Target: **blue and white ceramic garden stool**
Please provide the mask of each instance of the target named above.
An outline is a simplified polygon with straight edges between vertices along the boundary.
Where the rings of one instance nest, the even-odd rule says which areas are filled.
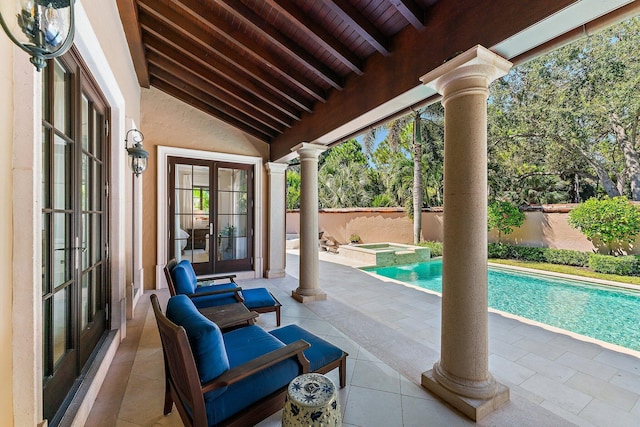
[[[342,425],[342,418],[335,385],[330,379],[323,375],[314,373],[307,373],[294,378],[289,385],[283,411],[282,427],[338,427]]]

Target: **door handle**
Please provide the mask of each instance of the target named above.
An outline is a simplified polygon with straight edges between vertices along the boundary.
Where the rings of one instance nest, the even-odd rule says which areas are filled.
[[[87,251],[87,247],[86,246],[84,247],[71,247],[57,248],[53,250],[56,251],[72,250],[76,250],[78,249],[82,251],[82,252],[86,252]]]

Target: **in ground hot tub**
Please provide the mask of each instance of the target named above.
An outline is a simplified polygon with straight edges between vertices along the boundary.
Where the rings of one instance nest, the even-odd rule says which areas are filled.
[[[350,245],[344,245],[340,246],[339,251],[340,255],[366,263],[372,266],[386,266],[407,264],[424,262],[430,260],[430,249],[425,247],[392,243],[385,243],[360,244]]]

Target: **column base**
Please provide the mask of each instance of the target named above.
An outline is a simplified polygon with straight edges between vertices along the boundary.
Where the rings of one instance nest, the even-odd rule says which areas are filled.
[[[432,392],[457,409],[473,421],[479,421],[486,416],[502,405],[508,402],[510,398],[509,388],[500,383],[496,383],[496,392],[492,397],[485,399],[475,399],[460,395],[446,388],[435,379],[432,369],[422,374],[421,385]]]
[[[272,269],[266,271],[266,278],[272,279],[273,278],[282,278],[286,276],[286,271],[283,269]]]
[[[327,294],[320,290],[316,293],[312,295],[303,295],[296,290],[292,292],[292,297],[299,302],[304,303],[312,302],[317,301],[322,301],[327,299]]]

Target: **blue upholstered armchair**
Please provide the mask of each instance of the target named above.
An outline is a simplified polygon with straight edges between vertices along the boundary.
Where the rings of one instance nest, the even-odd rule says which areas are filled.
[[[180,294],[186,295],[193,300],[197,308],[207,308],[213,306],[243,302],[248,309],[260,313],[275,312],[277,326],[281,325],[280,303],[266,288],[242,289],[234,281],[235,275],[215,276],[211,275],[207,276],[197,277],[190,261],[183,260],[176,264],[172,259],[165,267],[165,274],[169,287],[172,296]]]
[[[181,295],[170,298],[165,315],[161,311],[156,295],[152,295],[151,299],[161,338],[165,360],[166,388],[164,414],[169,414],[174,402],[185,425],[203,426],[226,425],[252,425],[282,408],[287,387],[290,381],[300,374],[310,371],[325,373],[339,366],[341,388],[345,385],[347,354],[335,346],[295,325],[291,325],[268,332],[256,325],[248,326],[224,333],[212,322],[202,315],[187,296]]]

